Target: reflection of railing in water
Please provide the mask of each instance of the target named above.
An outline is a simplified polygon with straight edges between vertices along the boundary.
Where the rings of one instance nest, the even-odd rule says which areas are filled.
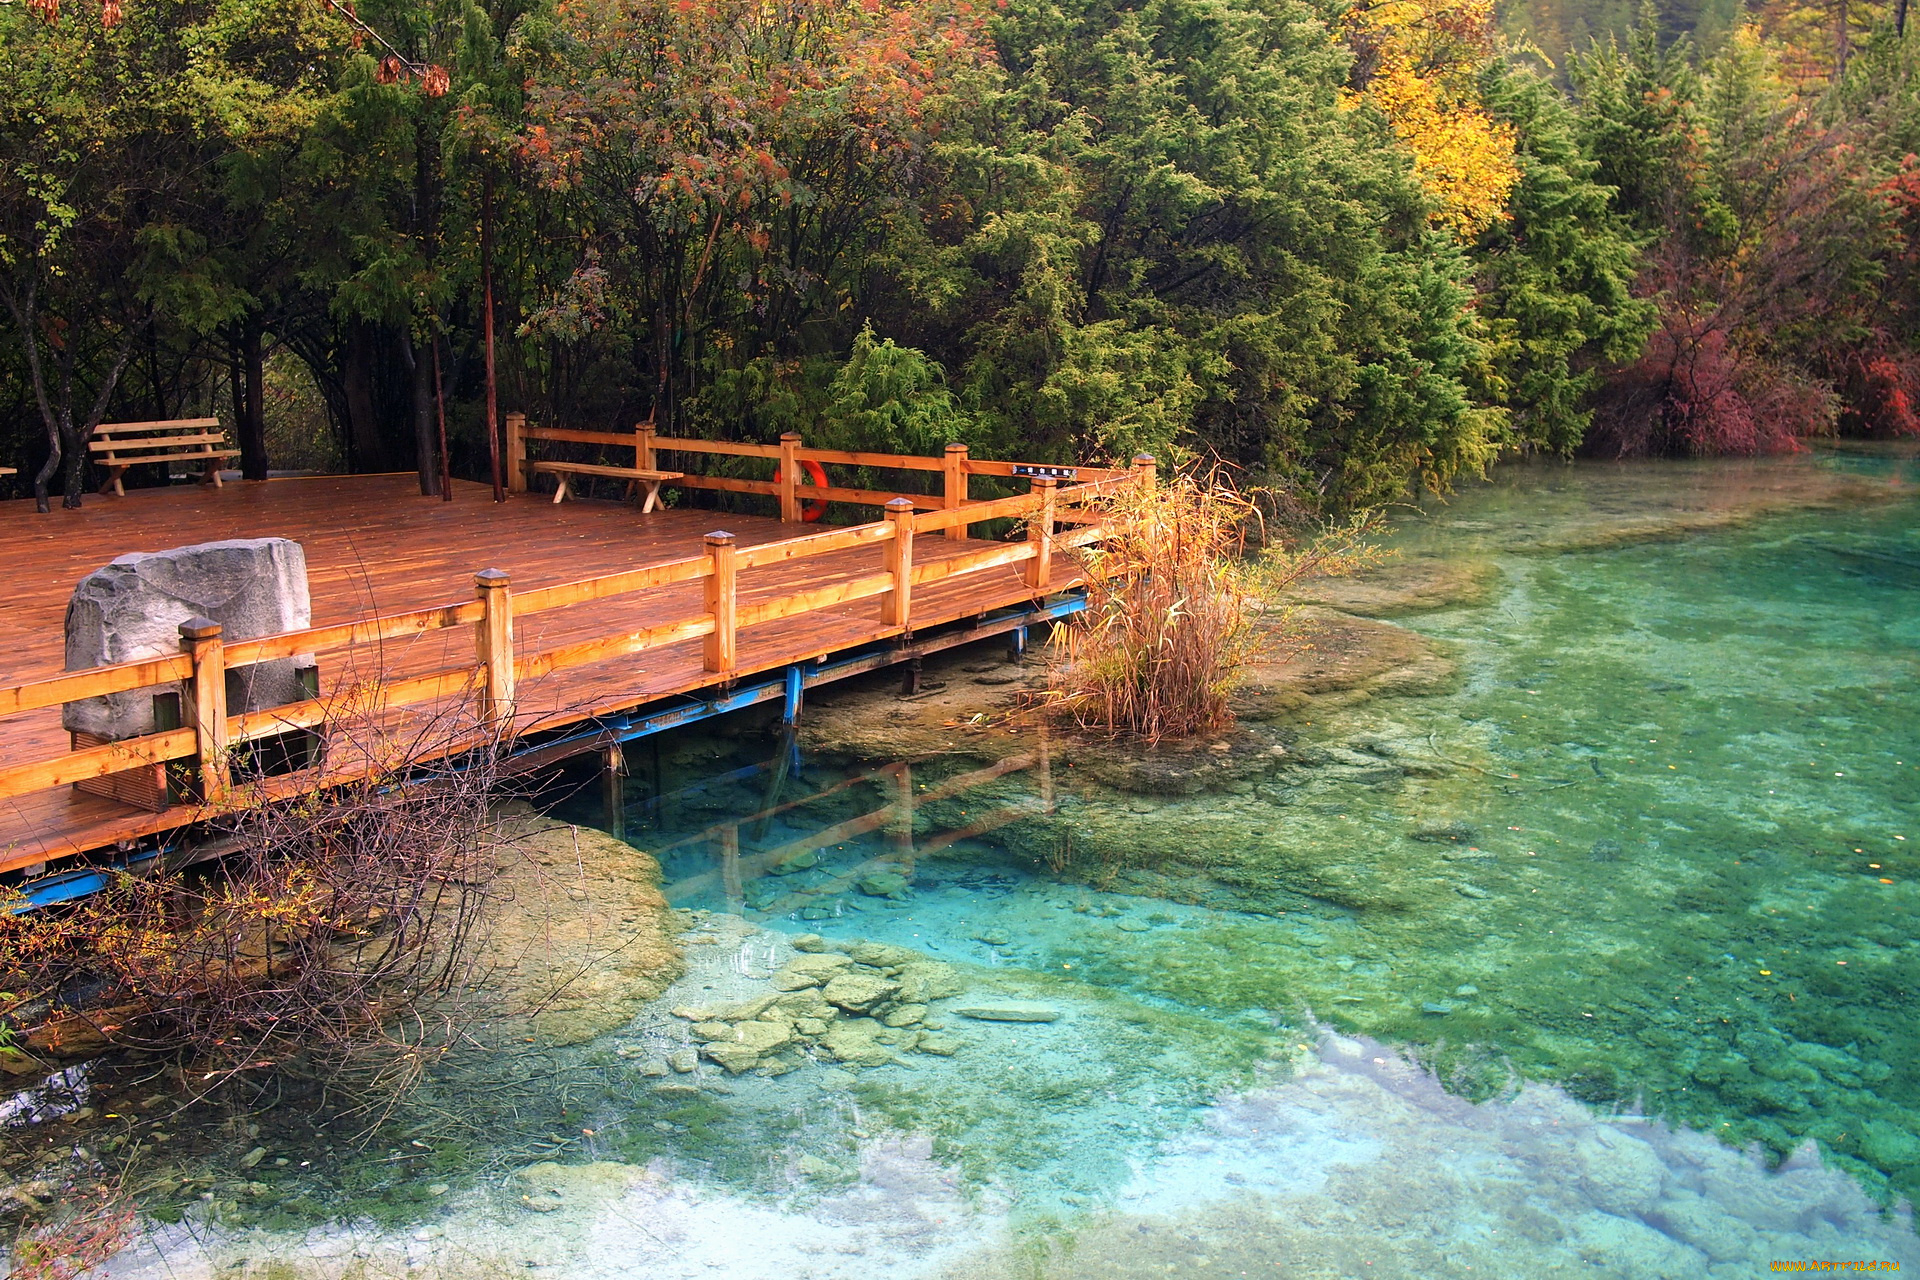
[[[915,792],[914,763],[906,760],[846,779],[804,797],[767,806],[757,812],[712,825],[653,851],[663,863],[675,852],[706,845],[713,851],[716,866],[665,887],[670,902],[680,902],[718,886],[730,912],[744,912],[746,886],[805,854],[885,830],[888,836],[887,850],[835,875],[823,884],[791,891],[760,909],[767,915],[783,914],[848,891],[863,878],[890,869],[911,879],[918,859],[1024,819],[1054,811],[1049,735],[1042,729],[1037,749],[949,778],[922,792]],[[743,852],[742,830],[761,829],[773,818],[862,785],[891,783],[894,799],[870,811],[763,850]],[[997,779],[1029,770],[1035,772],[1036,794],[1032,800],[1004,805],[959,826],[916,839],[915,820],[921,807],[957,797]]]

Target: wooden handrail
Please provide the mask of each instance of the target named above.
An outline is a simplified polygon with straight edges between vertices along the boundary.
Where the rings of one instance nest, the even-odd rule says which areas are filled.
[[[781,448],[777,445],[763,445],[738,442],[711,441],[692,438],[678,438],[655,436],[653,446],[656,451],[676,451],[778,459],[781,455]]]
[[[521,616],[628,593],[695,580],[709,573],[710,558],[702,555],[652,565],[637,569],[516,593],[514,610]]]
[[[985,550],[926,563],[915,567],[912,574],[913,585],[917,586],[955,576],[982,571],[1032,558],[1037,554],[1037,545],[1031,542],[1016,542],[995,545]]]
[[[184,680],[192,675],[192,660],[186,653],[88,669],[0,688],[0,717],[16,714],[74,701]]]
[[[816,555],[825,554],[870,542],[886,541],[895,535],[894,525],[889,521],[879,521],[793,538],[742,549],[737,554],[738,566],[743,569],[763,566]]]
[[[990,520],[1023,515],[1038,509],[1039,500],[1035,494],[1028,493],[995,500],[969,503],[963,506],[930,512],[924,515],[916,515],[914,521],[916,532],[926,532],[958,526],[964,531],[965,526]]]
[[[0,768],[0,799],[93,779],[148,765],[160,764],[190,755],[195,751],[197,736],[192,728],[183,728],[117,741],[100,746],[74,750],[60,756]]]
[[[604,432],[565,428],[547,428],[528,426],[521,429],[521,434],[524,439],[592,444],[631,448],[636,445],[636,435],[631,433]]]
[[[829,464],[867,467],[871,468],[939,472],[945,469],[943,459],[915,456],[803,447],[796,450],[799,460]]]
[[[917,507],[933,510],[941,509],[942,499],[936,495],[902,494],[893,491],[856,489],[833,486],[822,486],[805,485],[798,488],[800,498],[869,506],[884,507],[896,498],[905,497]]]
[[[684,475],[681,479],[672,482],[674,487],[755,494],[774,497],[778,497],[779,487],[772,480],[761,481],[719,476]]]
[[[238,667],[265,661],[331,651],[471,624],[482,617],[482,606],[476,601],[424,608],[403,613],[229,643],[226,650],[228,666]]]
[[[240,713],[229,718],[229,740],[236,743],[339,721],[379,714],[396,708],[434,701],[450,693],[468,693],[484,673],[476,666],[456,666],[390,681],[377,679],[361,682],[318,698]]]
[[[586,665],[609,658],[623,656],[710,634],[714,628],[714,618],[704,614],[626,633],[599,637],[554,648],[521,660],[517,668],[519,680],[530,680],[560,670]]]
[[[889,571],[872,574],[784,596],[758,604],[741,606],[737,608],[737,625],[741,627],[785,618],[887,593],[894,589],[894,575]]]

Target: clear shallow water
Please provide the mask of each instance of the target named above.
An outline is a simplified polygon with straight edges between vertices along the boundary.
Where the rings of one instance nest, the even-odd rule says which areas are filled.
[[[535,1217],[475,1200],[448,1210],[445,1249],[334,1232],[296,1249],[463,1272],[501,1259],[548,1274],[619,1275],[638,1258],[671,1274],[783,1275],[1749,1275],[1779,1258],[1875,1258],[1920,1264],[1909,1222],[1876,1209],[1920,1191],[1920,945],[1914,929],[1920,812],[1920,503],[1875,501],[1727,523],[1756,492],[1806,483],[1796,466],[1522,470],[1399,521],[1402,555],[1480,564],[1494,584],[1483,602],[1400,618],[1459,662],[1451,687],[1244,725],[1220,786],[1177,797],[1113,790],[1060,738],[995,774],[968,750],[908,762],[799,758],[758,733],[682,735],[633,752],[637,801],[624,816],[626,839],[659,855],[674,905],[712,912],[681,1000],[765,976],[800,932],[905,945],[959,966],[977,992],[1051,1001],[1064,1016],[1044,1025],[950,1023],[961,1051],[854,1073],[817,1063],[777,1077],[737,1076],[698,1099],[660,1100],[636,1071],[673,1028],[639,1024],[580,1055],[629,1067],[564,1114],[599,1134],[578,1153],[664,1171],[665,1179],[568,1190],[562,1213]],[[1819,464],[1876,480],[1916,469],[1909,458],[1849,454]],[[916,797],[910,833],[896,814],[903,788]]]

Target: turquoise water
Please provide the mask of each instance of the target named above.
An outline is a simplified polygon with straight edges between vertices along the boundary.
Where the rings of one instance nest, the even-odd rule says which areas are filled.
[[[447,1209],[444,1229],[466,1252],[542,1274],[795,1276],[1750,1275],[1776,1261],[1839,1257],[1920,1263],[1904,1202],[1920,1191],[1920,895],[1920,509],[1911,454],[1854,454],[1748,466],[1523,469],[1396,518],[1399,565],[1471,565],[1482,595],[1395,618],[1456,667],[1415,695],[1331,696],[1260,718],[1150,768],[1117,768],[1113,750],[1055,734],[969,735],[960,717],[906,759],[791,747],[759,725],[708,726],[632,747],[624,839],[660,858],[670,902],[687,912],[689,974],[634,1026],[540,1065],[592,1070],[561,1102],[501,1121],[501,1145],[534,1132],[586,1133],[560,1159],[610,1162],[538,1175],[561,1213],[515,1215],[516,1181],[486,1231]],[[936,998],[869,1067],[836,1062],[808,1042],[739,1075],[658,1066],[694,1021],[664,1010],[753,995],[795,958],[794,939],[816,952],[878,941],[948,965],[960,995]],[[811,713],[825,742],[848,716],[886,722],[891,698],[877,678],[867,703],[836,694]],[[981,648],[928,674],[996,691],[1023,674]],[[1044,1003],[1053,1022],[980,1022],[956,1011],[984,999]],[[390,1246],[406,1267],[492,1275],[422,1241]],[[576,821],[607,822],[586,787],[557,810]],[[124,1274],[163,1274],[153,1256],[135,1253]],[[1821,488],[1832,475],[1857,475],[1868,489]]]
[[[1489,603],[1401,620],[1452,647],[1462,666],[1456,689],[1433,697],[1375,701],[1320,722],[1251,725],[1257,736],[1373,758],[1379,768],[1285,769],[1258,792],[1148,801],[1066,781],[1072,746],[1056,745],[1056,809],[920,859],[905,903],[841,891],[804,910],[794,905],[856,863],[890,857],[884,832],[825,851],[819,869],[753,882],[736,901],[784,928],[883,938],[986,964],[1017,964],[1206,1013],[1269,1009],[1416,1046],[1466,1094],[1485,1097],[1516,1077],[1557,1082],[1598,1105],[1635,1107],[1785,1155],[1808,1138],[1887,1195],[1920,1191],[1920,1027],[1914,1018],[1920,951],[1913,927],[1920,811],[1920,522],[1912,501],[1771,516],[1733,529],[1547,556],[1504,549],[1504,510],[1538,496],[1539,485],[1469,492],[1400,535],[1407,554],[1493,556],[1501,583]],[[769,798],[758,775],[673,800],[663,829],[654,810],[632,814],[635,844],[668,848],[668,883],[689,882],[711,855],[691,832]],[[762,843],[777,844],[888,802],[896,776],[884,773],[773,818]],[[1138,884],[1137,866],[1202,907],[1078,899],[1048,867],[1072,840],[1106,875],[1072,867],[1064,884]],[[919,812],[921,839],[994,805],[1037,804],[1030,769]],[[1319,898],[1298,846],[1312,844],[1361,883],[1344,901]],[[1220,908],[1273,905],[1273,891],[1237,892],[1250,867],[1305,890],[1279,917]],[[790,794],[825,789],[871,766],[810,760],[789,780]],[[915,785],[932,787],[975,762],[937,759],[916,765]],[[1123,910],[1149,927],[1132,935],[1089,924],[1087,911]],[[728,906],[715,882],[679,895],[689,905]],[[1582,482],[1576,471],[1553,486],[1563,499]]]

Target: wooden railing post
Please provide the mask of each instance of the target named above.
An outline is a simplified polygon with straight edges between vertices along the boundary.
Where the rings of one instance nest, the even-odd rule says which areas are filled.
[[[636,424],[636,468],[646,470],[655,470],[656,447],[655,443],[656,429],[652,418]]]
[[[896,497],[886,504],[886,514],[895,531],[886,551],[887,570],[893,577],[893,589],[882,597],[881,617],[884,624],[906,628],[910,626],[914,527],[914,505],[907,497]]]
[[[780,521],[788,523],[798,522],[801,517],[797,488],[799,480],[799,467],[797,452],[801,446],[802,438],[799,433],[787,432],[780,436],[779,490]]]
[[[480,688],[478,714],[482,723],[490,727],[509,725],[514,712],[515,690],[515,664],[512,607],[511,576],[505,571],[489,569],[475,574],[476,595],[483,608],[483,617],[475,624],[476,656],[482,668],[483,682]]]
[[[947,444],[943,458],[944,484],[943,508],[949,510],[962,506],[968,501],[969,493],[968,475],[965,468],[969,453],[967,444],[955,442]],[[955,524],[947,527],[945,534],[949,539],[964,540],[967,536],[966,525]]]
[[[1142,453],[1134,456],[1132,463],[1136,479],[1144,492],[1151,491],[1156,485],[1157,461],[1153,455]]]
[[[1051,587],[1051,562],[1057,501],[1057,479],[1050,477],[1039,477],[1032,480],[1033,490],[1040,498],[1039,509],[1032,515],[1028,530],[1028,539],[1037,543],[1036,553],[1027,563],[1027,584],[1037,592],[1044,592]]]
[[[196,736],[196,768],[200,799],[207,804],[224,804],[230,797],[228,718],[225,659],[221,625],[203,617],[193,617],[179,625],[182,646],[194,662],[190,689],[181,702],[185,717]]]
[[[526,414],[517,412],[511,412],[505,415],[506,441],[506,485],[509,492],[519,493],[528,491],[527,461]]]
[[[710,673],[730,673],[736,665],[736,640],[738,608],[735,534],[724,531],[716,531],[705,536],[710,571],[705,581],[705,605],[713,620],[713,631],[705,638],[704,667]]]

